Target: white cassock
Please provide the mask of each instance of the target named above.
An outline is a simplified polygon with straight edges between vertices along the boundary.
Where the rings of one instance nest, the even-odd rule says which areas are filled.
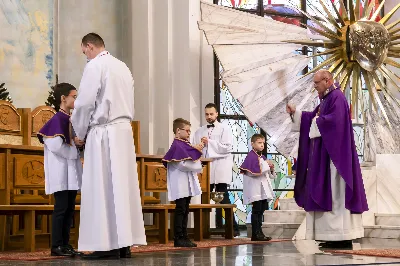
[[[202,172],[202,165],[200,161],[185,160],[178,162],[168,162],[167,167],[167,177],[168,199],[170,201],[174,201],[181,198],[188,197],[193,197],[202,194],[201,188],[197,174]]]
[[[80,190],[82,179],[82,165],[78,151],[72,140],[70,145],[64,142],[64,140],[58,136],[56,137],[43,137],[44,145],[44,156],[45,178],[45,194],[52,194],[59,191],[72,190]]]
[[[309,240],[335,241],[350,240],[364,237],[364,229],[362,223],[362,218],[361,214],[352,214],[349,210],[345,208],[345,182],[338,172],[332,161],[330,161],[332,200],[332,211],[328,212],[306,212],[306,239]],[[321,137],[316,121],[316,116],[312,121],[309,135],[310,139]],[[301,115],[301,111],[296,111],[294,115],[293,131],[300,131]]]
[[[106,52],[102,52],[87,64],[84,71],[71,120],[78,139],[84,139],[87,134],[85,149],[85,156],[81,194],[81,210],[78,249],[86,251],[106,251],[134,245],[146,245],[146,240],[138,180],[135,150],[131,122],[134,116],[134,94],[133,79],[130,71],[126,65]]]
[[[243,204],[249,204],[256,201],[265,200],[265,199],[269,201],[274,198],[274,194],[272,185],[270,179],[274,179],[277,177],[275,171],[272,175],[269,165],[266,161],[259,157],[260,164],[261,168],[261,175],[253,174],[247,171],[243,176]]]
[[[233,155],[232,157],[233,145],[233,139],[231,129],[227,126],[217,121],[214,122],[214,127],[207,128],[207,126],[204,126],[198,129],[195,133],[192,141],[193,145],[201,144],[201,138],[206,137],[209,139],[208,143],[203,150],[203,154],[204,158],[208,158],[212,159],[211,165],[210,176],[210,184],[214,184],[225,183],[229,185],[232,181]]]

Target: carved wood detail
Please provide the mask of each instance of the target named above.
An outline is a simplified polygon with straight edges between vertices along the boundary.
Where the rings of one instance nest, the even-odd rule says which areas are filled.
[[[48,106],[39,106],[32,111],[32,135],[36,135],[39,130],[55,115],[56,111],[52,108]]]
[[[10,103],[6,101],[0,101],[0,131],[21,132],[21,116],[18,112],[16,108]]]
[[[28,187],[32,188],[43,187],[45,182],[44,167],[43,156],[27,155],[14,155],[14,186],[17,188],[28,188]]]
[[[146,190],[155,191],[167,191],[167,169],[160,163],[152,162],[148,162],[146,163],[145,164],[145,173],[146,179],[145,188]]]

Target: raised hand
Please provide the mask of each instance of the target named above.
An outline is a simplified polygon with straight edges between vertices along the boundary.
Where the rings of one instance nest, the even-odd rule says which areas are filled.
[[[205,145],[209,144],[208,143],[208,138],[207,137],[203,137],[202,139],[201,137],[201,142]]]
[[[204,145],[205,144],[201,143],[193,146],[195,147],[195,148],[201,151],[204,147]]]
[[[274,165],[272,161],[268,160],[265,161],[268,163],[268,164],[270,168],[271,172],[275,171],[274,170]]]
[[[296,110],[295,106],[292,105],[288,103],[286,107],[286,110],[288,114],[294,114]]]

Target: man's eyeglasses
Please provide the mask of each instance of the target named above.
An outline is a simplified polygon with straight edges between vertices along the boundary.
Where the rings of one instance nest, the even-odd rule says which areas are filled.
[[[318,81],[314,81],[314,85],[316,85],[320,83],[320,82],[324,80],[329,80],[326,78],[324,78]]]

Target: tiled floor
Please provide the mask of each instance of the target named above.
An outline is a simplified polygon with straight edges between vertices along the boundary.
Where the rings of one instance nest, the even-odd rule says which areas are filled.
[[[83,261],[78,259],[70,260],[62,260],[31,262],[0,261],[0,265],[88,265],[137,265],[146,266],[205,265],[219,266],[232,265],[236,266],[249,265],[320,265],[400,265],[400,259],[359,256],[345,255],[334,255],[319,251],[314,241],[298,241],[296,242],[281,242],[266,244],[244,245],[238,246],[222,247],[207,249],[196,249],[192,251],[179,251],[135,254],[133,259],[123,259],[115,261]],[[400,247],[400,240],[393,240],[365,239],[354,244],[354,249],[367,248],[396,248]]]

